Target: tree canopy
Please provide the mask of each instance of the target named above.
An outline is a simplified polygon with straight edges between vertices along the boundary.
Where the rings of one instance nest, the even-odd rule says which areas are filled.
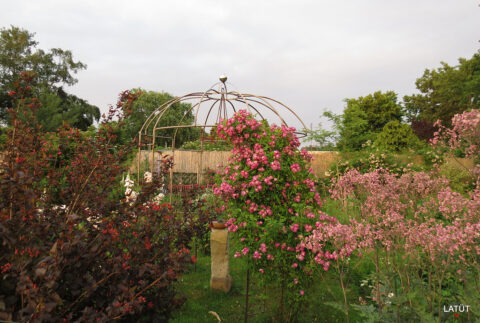
[[[339,150],[348,151],[356,151],[361,150],[363,145],[368,141],[375,141],[377,134],[381,132],[386,124],[393,121],[401,121],[403,114],[402,106],[397,101],[397,94],[392,91],[385,92],[377,91],[364,97],[345,99],[347,104],[342,115],[336,115],[330,112],[325,112],[324,115],[334,122],[334,126],[338,134],[338,138],[337,146]]]
[[[432,70],[426,69],[421,77],[416,80],[416,87],[422,93],[404,97],[405,107],[411,117],[417,120],[425,120],[433,123],[440,119],[445,125],[450,126],[453,115],[472,109],[478,109],[480,106],[480,51],[473,55],[471,59],[459,58],[459,64],[455,66],[451,66],[445,62],[441,62],[441,67]]]
[[[53,48],[47,51],[36,48],[39,43],[33,39],[35,34],[19,27],[11,26],[9,29],[4,28],[0,29],[0,122],[8,123],[7,110],[15,105],[8,94],[15,89],[22,72],[34,72],[35,78],[32,84],[42,101],[42,107],[39,111],[39,121],[47,130],[51,130],[63,121],[68,122],[72,125],[84,130],[100,117],[100,112],[98,108],[75,96],[67,93],[63,90],[63,86],[76,84],[78,80],[73,76],[79,71],[86,68],[85,64],[79,61],[75,61],[71,51],[58,48]]]
[[[86,101],[74,95],[66,93],[61,88],[55,92],[45,91],[41,93],[39,99],[42,104],[42,108],[37,112],[37,117],[44,131],[55,131],[64,122],[75,128],[77,128],[84,131],[96,121],[98,121],[100,117],[100,112],[97,106],[91,105]]]

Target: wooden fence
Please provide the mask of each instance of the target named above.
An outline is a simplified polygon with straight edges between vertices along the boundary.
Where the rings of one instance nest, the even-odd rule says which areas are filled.
[[[217,169],[217,165],[226,165],[231,152],[225,151],[205,151],[202,153],[198,151],[185,151],[179,150],[174,152],[174,163],[173,172],[179,174],[197,174],[201,169],[205,170],[210,169]],[[332,163],[341,159],[339,152],[309,151],[313,158],[310,164],[315,175],[319,177],[325,177],[325,172],[328,170]],[[446,162],[450,165],[467,169],[473,169],[474,163],[472,159],[458,158],[453,158],[449,157]],[[148,151],[141,151],[140,164],[141,171],[150,169],[149,165],[152,165],[152,153]],[[423,161],[421,156],[410,156],[397,155],[399,161],[421,165]],[[132,173],[136,173],[138,164],[136,157],[130,170]],[[160,153],[155,153],[155,157],[158,161],[160,157]],[[164,151],[163,154],[172,155],[171,151]]]
[[[202,153],[198,151],[185,151],[179,150],[174,152],[174,162],[173,173],[195,173],[209,169],[216,169],[220,165],[226,165],[231,152],[225,151],[205,151]],[[339,154],[336,152],[311,151],[313,158],[311,165],[315,175],[322,177],[333,162],[339,159]],[[150,169],[150,167],[153,163],[154,157],[157,161],[160,157],[160,154],[156,152],[154,153],[147,151],[141,151],[140,158],[140,169],[145,170]],[[137,165],[139,164],[136,156],[130,170],[133,174],[137,172]],[[172,155],[172,151],[164,151],[163,154]]]

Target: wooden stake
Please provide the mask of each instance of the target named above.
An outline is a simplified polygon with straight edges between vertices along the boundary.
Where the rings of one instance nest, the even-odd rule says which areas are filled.
[[[247,269],[246,284],[246,288],[245,305],[244,318],[244,322],[247,323],[248,319],[248,308],[249,290],[250,272],[249,268]]]

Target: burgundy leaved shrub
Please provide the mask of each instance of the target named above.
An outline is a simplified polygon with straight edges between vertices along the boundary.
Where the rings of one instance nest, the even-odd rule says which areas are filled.
[[[137,97],[127,92],[122,93],[116,107],[112,107],[94,137],[87,137],[77,130],[65,125],[54,134],[45,135],[36,121],[35,115],[40,106],[29,85],[35,78],[35,74],[23,73],[17,89],[9,94],[18,102],[16,108],[11,110],[12,123],[0,169],[0,320],[8,321],[57,322],[105,322],[114,320],[133,321],[163,321],[169,318],[171,311],[183,302],[177,298],[173,283],[193,260],[186,246],[190,240],[190,224],[169,204],[151,202],[152,195],[172,165],[171,159],[164,158],[160,169],[154,176],[154,181],[143,186],[133,207],[115,195],[122,172],[126,171],[125,159],[132,147],[119,144],[115,132],[122,123],[123,114]]]
[[[434,136],[434,132],[438,130],[434,123],[430,122],[426,120],[420,120],[414,119],[412,120],[411,121],[411,127],[414,133],[418,138],[422,140],[427,141],[431,140]]]

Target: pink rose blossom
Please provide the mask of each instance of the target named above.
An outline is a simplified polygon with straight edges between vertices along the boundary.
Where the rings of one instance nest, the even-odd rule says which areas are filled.
[[[300,165],[295,163],[296,164],[291,165],[290,168],[294,174],[295,173],[296,173],[301,170],[301,169]]]

